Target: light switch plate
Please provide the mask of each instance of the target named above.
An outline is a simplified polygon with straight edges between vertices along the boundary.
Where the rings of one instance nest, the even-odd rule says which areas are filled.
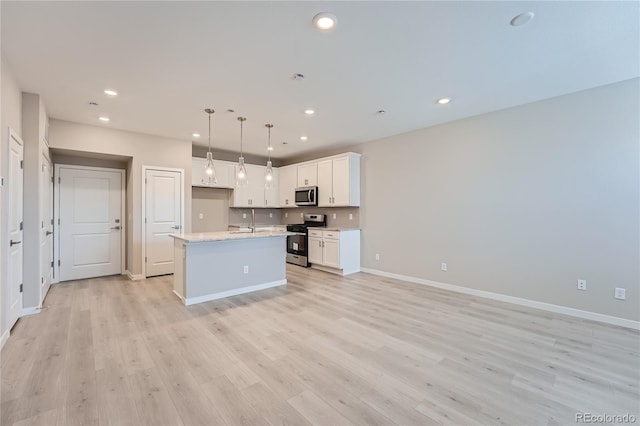
[[[243,219],[246,219],[247,218],[247,214],[245,213],[242,214]]]
[[[615,288],[614,297],[617,299],[621,300],[625,300],[626,298],[626,289],[624,288]]]
[[[353,215],[351,212],[349,215],[349,220],[353,220]]]
[[[335,213],[333,213],[332,216],[333,219],[336,219],[337,218],[337,214]]]

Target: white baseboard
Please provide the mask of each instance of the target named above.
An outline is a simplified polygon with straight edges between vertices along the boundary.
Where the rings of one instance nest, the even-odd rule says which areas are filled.
[[[144,275],[140,274],[133,274],[129,271],[127,270],[122,274],[125,275],[129,278],[129,279],[133,281],[137,280],[141,280],[145,279]]]
[[[359,272],[360,272],[360,269],[344,270],[346,269],[339,269],[328,267],[322,265],[312,264],[311,267],[313,269],[320,270],[326,272],[344,276]]]
[[[21,317],[32,315],[40,313],[41,309],[40,307],[32,307],[28,308],[23,308],[21,312]]]
[[[270,288],[287,284],[286,278],[281,280],[245,287],[202,296],[191,298],[183,298],[174,291],[175,294],[182,299],[184,304],[187,306],[228,297],[247,293]]]
[[[183,297],[174,290],[172,290],[175,295],[184,303],[185,301],[184,297]]]
[[[552,304],[490,292],[444,283],[408,276],[367,268],[361,268],[362,272],[370,273],[371,274],[419,284],[456,292],[490,299],[514,304],[538,309],[584,319],[590,320],[637,330],[640,330],[640,322],[612,316]]]
[[[10,335],[10,331],[8,330],[6,330],[2,335],[0,338],[0,349],[4,346],[8,339]]]

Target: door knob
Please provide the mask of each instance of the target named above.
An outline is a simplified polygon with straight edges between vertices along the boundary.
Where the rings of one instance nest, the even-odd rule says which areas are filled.
[[[21,241],[16,241],[10,240],[10,246],[12,246],[16,245],[21,244]]]
[[[115,230],[120,230],[121,228],[120,226],[116,226],[114,227],[109,228]]]

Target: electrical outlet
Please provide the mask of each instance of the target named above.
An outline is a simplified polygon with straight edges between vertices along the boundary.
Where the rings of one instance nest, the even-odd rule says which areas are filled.
[[[199,213],[199,219],[203,219],[204,215],[203,217],[203,213]]]
[[[249,267],[248,265],[244,265],[243,270],[244,274],[248,274],[249,272]]]
[[[621,300],[625,300],[626,298],[626,289],[624,288],[615,288],[614,298]]]
[[[285,212],[285,218],[288,218],[288,212]]]
[[[304,213],[301,212],[300,215],[301,218],[304,218]]]
[[[586,280],[578,280],[577,283],[577,289],[585,291],[587,288],[587,284]]]
[[[380,260],[380,256],[379,254],[375,254],[375,260],[378,261]]]
[[[269,213],[269,218],[273,218],[273,213]]]
[[[447,270],[447,264],[445,263],[441,263],[441,270],[446,272]]]
[[[333,219],[336,219],[337,218],[337,214],[335,213],[333,213],[332,216]]]
[[[245,213],[242,214],[243,219],[246,219],[247,218],[247,214]]]
[[[353,215],[351,212],[349,215],[349,220],[353,220]]]

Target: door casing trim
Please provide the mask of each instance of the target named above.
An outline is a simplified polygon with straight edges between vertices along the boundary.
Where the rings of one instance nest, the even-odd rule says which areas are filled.
[[[142,165],[141,187],[142,189],[142,198],[141,202],[142,206],[141,210],[142,240],[141,248],[142,248],[141,258],[142,264],[142,276],[144,280],[147,277],[146,272],[146,264],[145,260],[146,254],[146,224],[145,220],[146,216],[146,182],[145,182],[147,170],[153,170],[174,172],[178,172],[180,175],[180,183],[181,193],[180,202],[181,222],[180,224],[182,233],[184,232],[185,222],[185,199],[184,176],[184,169],[180,168],[175,168],[156,166]],[[136,277],[139,275],[134,275],[132,276]]]
[[[60,231],[58,222],[60,219],[60,186],[59,177],[61,168],[65,168],[81,170],[106,171],[113,172],[117,172],[121,174],[121,229],[122,233],[121,242],[121,274],[125,271],[126,257],[126,234],[127,230],[126,221],[126,171],[122,169],[72,165],[55,163],[54,166],[54,274],[55,278],[52,282],[52,284],[60,282],[60,268],[59,264],[60,258]]]

